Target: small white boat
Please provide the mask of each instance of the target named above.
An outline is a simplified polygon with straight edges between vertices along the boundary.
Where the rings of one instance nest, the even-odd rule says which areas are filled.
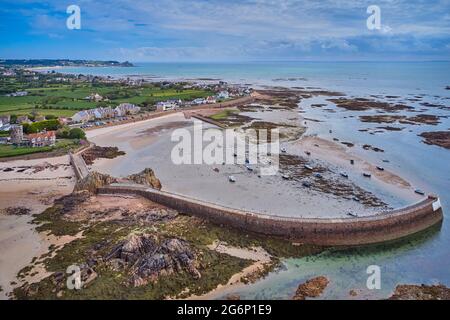
[[[346,214],[349,216],[354,217],[358,217],[358,215],[354,213],[350,212]]]
[[[380,171],[384,171],[385,169],[383,167],[379,166],[377,166],[377,169]]]
[[[285,174],[286,175],[282,175],[282,178],[286,180],[290,180],[291,178],[289,175]]]
[[[313,167],[309,165],[305,165],[304,168],[308,170],[313,170]]]
[[[345,178],[349,178],[348,174],[345,172],[341,172],[340,175]]]
[[[254,169],[248,165],[246,165],[247,170],[252,172],[253,170],[254,172]]]
[[[229,182],[234,183],[236,182],[236,178],[234,176],[230,176],[228,177],[229,181]]]
[[[363,173],[363,176],[369,178],[371,178],[372,175],[369,173]]]
[[[287,153],[287,152],[286,148],[281,148],[281,152],[283,153]]]

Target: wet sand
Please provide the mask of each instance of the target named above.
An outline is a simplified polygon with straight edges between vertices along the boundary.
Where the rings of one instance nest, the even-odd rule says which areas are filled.
[[[0,285],[3,290],[0,294],[0,299],[6,299],[13,288],[22,282],[15,278],[20,270],[30,264],[34,257],[38,257],[48,252],[48,247],[53,244],[57,245],[70,239],[60,239],[37,233],[34,225],[30,224],[33,214],[40,213],[52,204],[54,199],[72,192],[75,181],[73,171],[69,164],[68,156],[55,158],[30,160],[19,160],[0,163]],[[5,214],[4,208],[24,207],[30,209],[29,215],[19,216]],[[44,274],[37,269],[38,273],[31,279],[25,279],[31,281],[36,280]],[[4,172],[5,168],[10,168],[15,171]],[[16,172],[24,169],[29,168],[22,172]]]
[[[257,170],[251,172],[243,165],[174,165],[171,160],[171,152],[177,143],[171,142],[170,134],[175,123],[188,122],[182,114],[173,114],[166,117],[149,120],[129,125],[93,130],[87,133],[90,140],[101,146],[116,146],[127,155],[113,159],[99,159],[92,166],[93,170],[117,176],[126,176],[140,171],[147,167],[152,168],[162,183],[163,190],[222,205],[271,215],[302,217],[345,217],[348,211],[357,212],[361,216],[370,215],[380,210],[369,208],[353,200],[322,193],[302,187],[298,182],[284,180],[279,173],[273,176],[258,177]],[[407,204],[418,199],[407,194],[408,183],[399,177],[387,171],[379,173],[374,164],[361,160],[354,170],[368,171],[374,174],[372,184],[383,183],[377,188],[388,187],[395,191],[396,196],[407,196],[401,202]],[[320,161],[336,166],[349,161],[349,156],[341,145],[331,141],[322,141],[322,145],[317,148],[314,153]],[[292,123],[299,122],[297,112],[281,110],[279,111],[256,113],[256,117],[265,120],[273,121],[277,120]],[[300,153],[314,143],[310,138],[299,142],[285,143],[290,152]],[[235,176],[237,181],[233,184],[227,180],[230,175]],[[359,184],[355,174],[354,184]],[[203,123],[203,128],[212,127]],[[156,127],[160,127],[158,131],[151,130]],[[192,130],[190,125],[187,129]],[[389,199],[386,199],[389,206]]]

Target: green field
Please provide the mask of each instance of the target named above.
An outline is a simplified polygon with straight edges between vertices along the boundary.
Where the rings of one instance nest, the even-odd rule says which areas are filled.
[[[91,109],[96,107],[109,105],[113,107],[125,102],[132,103],[144,107],[151,106],[160,101],[171,99],[191,100],[198,98],[206,97],[213,93],[207,90],[187,89],[161,88],[153,85],[145,85],[145,87],[129,87],[117,84],[112,85],[104,84],[99,85],[85,84],[70,85],[62,84],[50,85],[40,88],[30,88],[17,86],[17,90],[25,90],[29,92],[28,96],[22,97],[12,97],[0,96],[0,114],[10,114],[23,115],[28,114],[34,110],[44,115],[49,114],[60,116],[70,117],[79,110]],[[93,93],[97,93],[105,97],[109,98],[110,101],[97,103],[85,100],[83,99]]]
[[[66,139],[62,139],[57,141],[55,146],[35,147],[37,148],[25,147],[19,147],[11,145],[0,145],[0,158],[12,157],[16,156],[27,155],[37,153],[59,150],[63,151],[67,151],[71,148],[77,147],[78,145],[77,141]]]

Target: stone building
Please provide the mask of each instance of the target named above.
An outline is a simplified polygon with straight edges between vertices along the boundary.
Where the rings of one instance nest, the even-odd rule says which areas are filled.
[[[11,127],[10,131],[11,143],[16,144],[21,144],[23,140],[23,126],[21,125],[15,125]]]

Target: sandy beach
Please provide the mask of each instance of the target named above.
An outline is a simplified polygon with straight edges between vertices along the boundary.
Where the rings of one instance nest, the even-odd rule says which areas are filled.
[[[68,156],[55,158],[28,160],[18,160],[0,163],[0,285],[3,290],[0,294],[0,299],[6,299],[13,288],[22,282],[16,279],[18,271],[30,264],[33,258],[38,257],[47,252],[50,245],[61,245],[72,239],[60,239],[36,232],[34,225],[30,224],[33,214],[40,213],[52,204],[55,199],[72,192],[75,181],[73,171],[69,163]],[[11,215],[4,211],[9,208],[26,208],[30,210],[27,215]],[[38,280],[42,273],[37,273],[35,279],[26,279],[29,281]]]

